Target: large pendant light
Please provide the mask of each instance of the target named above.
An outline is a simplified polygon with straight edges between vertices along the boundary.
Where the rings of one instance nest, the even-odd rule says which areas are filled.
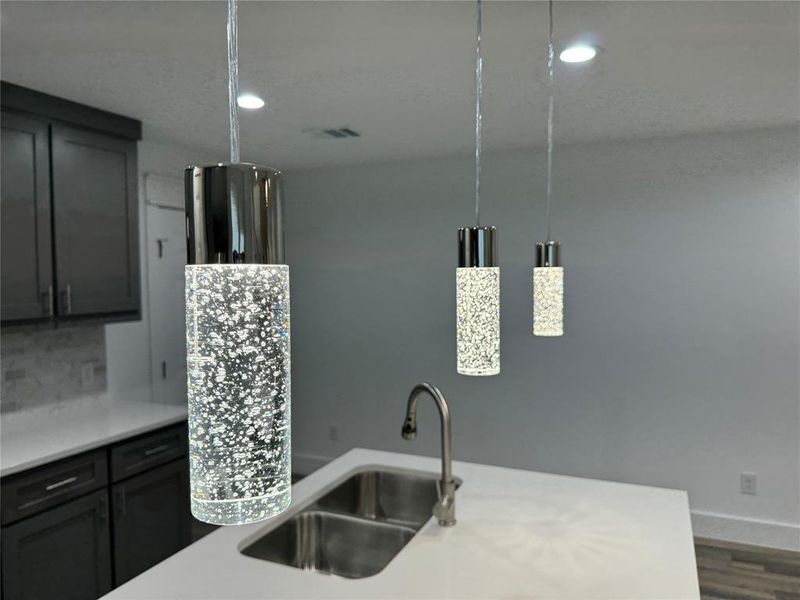
[[[547,139],[546,207],[546,223],[547,237],[546,241],[537,243],[535,253],[535,266],[533,270],[533,334],[537,336],[563,336],[563,317],[564,271],[560,261],[560,243],[551,239],[550,216],[552,189],[553,140],[554,118],[554,54],[553,31],[553,0],[549,0],[549,33],[548,56],[549,93],[548,104]]]
[[[290,416],[290,330],[289,267],[284,263],[281,215],[281,174],[275,169],[239,162],[238,123],[238,41],[236,0],[228,0],[229,111],[231,140],[231,163],[187,168],[185,173],[188,263],[186,267],[186,314],[191,512],[200,521],[222,525],[235,525],[256,522],[277,515],[289,506],[291,499]]]
[[[497,233],[495,227],[480,225],[480,181],[481,169],[483,90],[483,61],[481,49],[482,1],[477,0],[476,66],[476,101],[475,124],[476,137],[475,166],[475,208],[476,226],[458,229],[458,265],[456,276],[457,362],[457,372],[464,375],[477,376],[497,375],[500,371],[500,275],[497,259]]]

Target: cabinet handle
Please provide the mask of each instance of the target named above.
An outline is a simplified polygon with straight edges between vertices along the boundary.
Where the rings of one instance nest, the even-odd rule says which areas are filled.
[[[170,444],[164,444],[144,451],[144,455],[149,457],[150,456],[161,453],[170,448]]]
[[[120,484],[115,490],[116,500],[115,504],[118,517],[124,517],[126,514],[126,496],[124,488]]]
[[[108,512],[107,499],[105,495],[100,498],[99,507],[99,515],[102,522],[107,522],[108,518]]]
[[[63,480],[50,484],[45,487],[45,490],[49,492],[62,486],[70,484],[77,481],[77,476],[73,476]]]
[[[43,312],[50,317],[54,316],[54,305],[53,286],[49,284],[47,292],[42,293]]]
[[[65,288],[61,290],[60,295],[61,301],[66,315],[70,315],[72,312],[71,286],[72,285],[67,284]]]

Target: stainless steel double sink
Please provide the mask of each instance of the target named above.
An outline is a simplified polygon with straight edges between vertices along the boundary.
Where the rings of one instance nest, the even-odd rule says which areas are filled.
[[[438,498],[437,487],[438,477],[411,471],[370,468],[353,474],[307,507],[241,550],[243,555],[307,570],[337,575],[348,578],[362,578],[377,574],[384,569],[432,515],[432,509]]]

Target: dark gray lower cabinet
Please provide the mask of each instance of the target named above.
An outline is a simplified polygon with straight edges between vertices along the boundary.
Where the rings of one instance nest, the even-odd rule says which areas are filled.
[[[120,585],[183,548],[190,543],[188,461],[184,458],[172,462],[111,486],[114,520],[114,548],[115,584]]]
[[[2,478],[0,485],[2,504],[0,542],[1,546],[2,600],[94,600],[153,566],[191,543],[193,522],[190,511],[188,458],[186,454],[187,426],[181,423],[121,441],[115,444]]]
[[[2,530],[3,597],[9,600],[31,599],[42,600],[93,600],[112,590],[109,515],[107,488],[93,493],[19,522]]]

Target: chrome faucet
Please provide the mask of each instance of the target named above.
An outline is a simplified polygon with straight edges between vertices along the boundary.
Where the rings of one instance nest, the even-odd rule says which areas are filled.
[[[439,411],[441,421],[442,469],[441,480],[437,481],[438,499],[433,508],[433,513],[441,526],[455,526],[455,483],[452,473],[452,434],[449,410],[445,397],[437,387],[429,383],[422,382],[416,385],[412,390],[408,398],[406,416],[402,430],[402,437],[407,440],[415,439],[417,431],[416,408],[418,396],[423,393],[427,393],[433,398]]]

